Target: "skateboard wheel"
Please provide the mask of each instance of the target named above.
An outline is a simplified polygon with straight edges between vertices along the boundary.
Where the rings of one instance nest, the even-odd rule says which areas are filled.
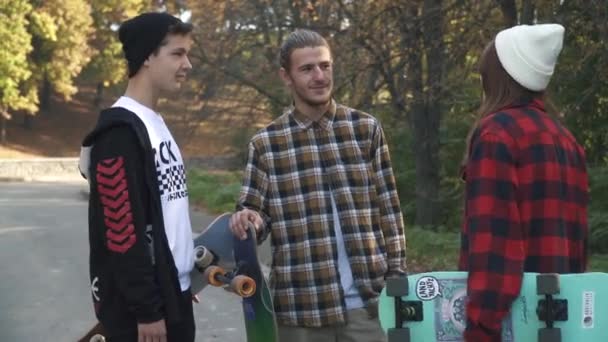
[[[407,296],[409,293],[409,288],[408,279],[405,275],[404,277],[392,278],[387,279],[386,284],[386,292],[388,296],[392,297],[396,297]]]
[[[560,291],[559,274],[540,274],[536,276],[537,294],[540,295],[551,295],[558,294]]]
[[[411,341],[409,328],[392,328],[388,329],[388,342],[409,342]]]
[[[538,342],[560,342],[562,341],[561,334],[561,330],[558,328],[543,328],[538,330]]]
[[[221,267],[215,266],[210,266],[205,269],[204,274],[204,279],[205,277],[210,285],[218,287],[223,285],[223,283],[219,278],[218,276],[223,276],[225,272],[224,271]]]
[[[92,336],[89,342],[104,342],[106,341],[105,337],[99,334],[95,334],[97,335]]]
[[[243,275],[238,275],[233,278],[230,284],[230,288],[238,295],[245,298],[253,296],[256,290],[256,285],[255,281],[251,278]]]
[[[197,246],[194,251],[195,255],[195,264],[198,269],[204,269],[210,265],[213,261],[214,257],[212,253],[206,248],[202,246]]]

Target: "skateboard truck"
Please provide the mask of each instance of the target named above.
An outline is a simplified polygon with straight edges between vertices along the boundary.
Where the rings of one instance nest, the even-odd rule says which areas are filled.
[[[209,266],[204,272],[204,277],[206,278],[210,285],[218,287],[227,285],[229,289],[241,297],[245,298],[253,296],[256,291],[256,284],[254,280],[248,276],[242,275],[237,272],[225,272],[221,267],[215,266]]]
[[[227,285],[230,290],[231,290],[241,297],[250,297],[255,293],[256,285],[254,281],[249,277],[241,275],[239,268],[232,272],[226,272],[220,267],[211,265],[218,259],[213,253],[203,246],[199,246],[195,248],[195,266],[199,271],[203,273],[209,284],[213,286],[220,286]]]
[[[394,297],[395,309],[395,328],[388,329],[388,342],[410,342],[411,340],[410,332],[409,328],[402,328],[403,322],[410,321],[423,321],[423,309],[421,301],[403,301],[401,297],[409,294],[409,290],[408,277],[403,277],[387,279],[386,290],[387,296]]]
[[[562,341],[560,328],[554,327],[554,322],[559,321],[568,321],[568,304],[566,299],[554,299],[552,295],[559,294],[560,290],[559,278],[559,274],[538,274],[536,283],[538,295],[544,295],[545,299],[540,299],[536,310],[539,320],[546,322],[546,328],[539,329],[538,334],[538,342],[558,342]]]

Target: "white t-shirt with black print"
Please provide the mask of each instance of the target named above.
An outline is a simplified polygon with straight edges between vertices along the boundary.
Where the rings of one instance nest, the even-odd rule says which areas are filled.
[[[184,291],[190,287],[190,272],[193,268],[194,262],[194,254],[191,223],[189,213],[189,205],[186,181],[186,172],[180,151],[173,137],[161,116],[151,109],[126,96],[121,96],[112,107],[122,107],[136,114],[145,124],[155,156],[156,170],[166,235],[178,273],[181,290]]]

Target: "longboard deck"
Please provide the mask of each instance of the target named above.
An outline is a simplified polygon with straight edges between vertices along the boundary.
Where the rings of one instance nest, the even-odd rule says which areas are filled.
[[[230,213],[224,213],[218,217],[200,234],[194,240],[194,247],[203,246],[215,256],[212,264],[220,267],[227,271],[250,277],[255,283],[255,291],[252,297],[243,298],[242,306],[247,338],[247,342],[273,342],[278,341],[277,325],[274,310],[271,293],[264,275],[261,269],[257,252],[257,242],[254,229],[249,229],[247,240],[240,240],[233,235],[229,228]],[[191,287],[194,294],[199,292],[209,284],[202,271],[195,267],[191,273]]]
[[[431,341],[452,342],[461,341],[466,322],[465,308],[467,272],[431,272],[408,276],[407,295],[401,296],[401,300],[413,305],[422,305],[422,321],[405,321],[401,327],[396,327],[395,297],[387,296],[387,287],[382,291],[379,302],[379,314],[381,324],[384,330],[389,332],[389,342],[404,342],[403,330],[388,331],[393,328],[409,328],[409,341]],[[557,300],[567,299],[568,314],[567,321],[555,321],[554,326],[560,329],[562,341],[608,342],[608,273],[585,273],[558,275],[560,292],[552,297]],[[503,322],[503,342],[527,342],[538,341],[539,329],[546,328],[546,323],[538,319],[537,310],[539,300],[546,299],[544,295],[537,294],[537,273],[525,273],[520,294],[514,302],[510,312]]]
[[[233,250],[233,235],[229,228],[229,221],[232,213],[224,213],[216,218],[212,223],[208,225],[206,229],[194,238],[194,246],[195,250],[199,247],[204,247],[214,255],[214,260],[213,265],[219,266],[228,271],[236,267]],[[190,274],[191,280],[191,290],[194,295],[203,290],[209,283],[200,269],[195,267]]]
[[[278,333],[271,292],[260,266],[257,251],[257,241],[254,229],[249,229],[247,240],[241,240],[234,236],[235,259],[237,266],[241,267],[246,274],[255,280],[257,287],[256,293],[253,296],[242,299],[242,303],[247,339],[248,342],[274,342],[278,341]]]

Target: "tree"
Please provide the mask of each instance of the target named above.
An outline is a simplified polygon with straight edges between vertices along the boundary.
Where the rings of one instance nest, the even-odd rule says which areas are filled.
[[[288,33],[297,28],[308,28],[318,31],[329,40],[335,60],[335,96],[338,101],[369,112],[381,118],[389,139],[403,207],[414,224],[456,226],[455,207],[461,208],[462,186],[457,171],[463,154],[467,130],[474,120],[481,93],[478,70],[478,60],[485,45],[502,29],[521,23],[562,22],[566,28],[566,41],[551,89],[569,114],[565,117],[589,150],[593,161],[604,157],[608,147],[607,123],[608,82],[598,70],[607,67],[608,55],[605,39],[607,32],[606,7],[603,1],[517,0],[464,1],[460,0],[377,0],[373,1],[325,0],[233,0],[220,2],[213,0],[164,1],[173,9],[190,10],[196,29],[194,35],[196,42],[192,56],[194,67],[189,97],[196,98],[197,118],[202,121],[242,113],[264,112],[279,116],[291,101],[278,76],[276,58],[280,44]]]
[[[270,112],[277,115],[290,103],[280,81],[276,76],[278,47],[287,33],[297,28],[312,28],[329,39],[335,58],[335,96],[340,101],[380,115],[387,112],[387,124],[398,128],[392,130],[407,131],[412,137],[409,147],[415,160],[415,172],[416,224],[433,225],[441,221],[440,180],[440,125],[445,102],[449,102],[449,91],[444,87],[445,71],[448,67],[460,68],[465,64],[457,59],[466,56],[471,46],[460,43],[471,40],[453,39],[446,28],[447,22],[457,22],[449,27],[464,36],[485,21],[483,14],[488,12],[491,6],[465,5],[460,1],[447,2],[438,0],[412,1],[230,1],[218,4],[213,1],[189,1],[186,7],[193,11],[193,18],[200,29],[196,35],[200,48],[195,55],[205,71],[199,84],[206,99],[217,99],[217,96],[236,94],[219,89],[238,90],[238,103],[252,103],[253,98],[241,94],[257,94],[256,105],[261,97]],[[459,76],[448,75],[462,84],[462,71]],[[478,6],[482,11],[469,11]],[[479,50],[479,43],[472,48]]]
[[[91,1],[93,24],[95,31],[91,44],[95,51],[94,55],[83,71],[86,78],[96,84],[96,95],[94,101],[95,107],[101,104],[104,89],[120,82],[126,75],[126,71],[122,48],[117,36],[117,29],[121,22],[138,14],[147,9],[150,1],[144,0],[132,0],[128,1],[120,0],[101,0],[97,1]]]
[[[31,43],[31,36],[26,29],[28,22],[27,17],[31,10],[31,5],[25,0],[0,0],[0,143],[6,143],[6,121],[12,117],[10,112],[14,110],[25,110],[31,112],[35,111],[35,94],[22,92],[23,83],[31,76],[27,58],[28,53],[32,50]]]
[[[603,71],[608,69],[608,7],[605,1],[599,0],[592,1],[566,1],[556,14],[566,29],[564,47],[561,55],[550,87],[569,127],[585,147],[588,161],[592,165],[605,165],[608,160],[608,75]]]
[[[474,20],[462,20],[461,12],[475,5],[435,0],[419,1],[386,1],[360,2],[340,1],[350,24],[344,33],[344,37],[352,37],[350,51],[355,50],[359,47],[367,51],[367,61],[369,68],[368,75],[377,75],[381,77],[370,83],[378,86],[369,88],[376,104],[386,103],[391,114],[387,121],[399,130],[394,136],[406,141],[408,151],[393,148],[393,155],[398,154],[397,168],[404,170],[408,162],[404,159],[413,156],[414,182],[407,184],[400,183],[401,198],[415,198],[414,223],[418,225],[436,225],[442,222],[440,191],[441,172],[440,157],[441,139],[440,135],[441,121],[451,95],[447,90],[458,85],[446,86],[446,69],[450,66],[461,70],[465,69],[459,57],[464,57],[472,46],[460,45],[470,28],[476,26]],[[463,84],[462,73],[458,73],[459,77],[451,79]],[[456,32],[460,39],[455,40],[448,32]],[[415,189],[410,197],[410,186]]]
[[[74,84],[74,80],[89,61],[93,52],[88,43],[89,37],[93,32],[90,4],[83,0],[49,0],[41,1],[33,1],[34,7],[31,17],[30,30],[33,37],[33,53],[29,56],[32,69],[32,76],[29,83],[30,89],[38,89],[41,110],[49,110],[51,92],[54,91],[68,101],[77,90]]]

